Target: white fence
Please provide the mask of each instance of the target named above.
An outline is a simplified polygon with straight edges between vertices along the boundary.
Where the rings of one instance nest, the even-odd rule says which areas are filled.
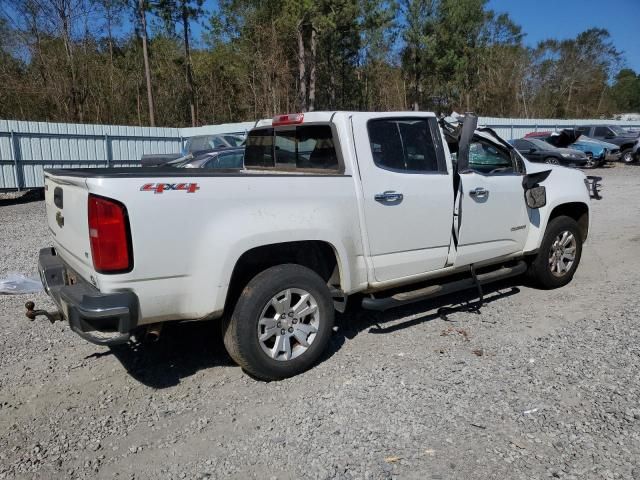
[[[39,187],[43,185],[43,170],[47,168],[68,168],[118,166],[138,166],[142,154],[167,153],[177,153],[182,148],[184,137],[206,134],[247,132],[256,122],[248,122],[179,129],[175,128],[162,128],[29,122],[0,120],[0,191]],[[480,117],[479,124],[493,128],[505,139],[520,138],[532,131],[551,131],[583,124],[596,124],[600,123],[615,124],[627,127],[640,127],[640,122],[589,120],[522,119]]]
[[[75,124],[15,121],[0,120],[0,190],[17,190],[43,186],[43,170],[49,168],[72,168],[126,166],[138,166],[143,154],[177,153],[181,150],[184,138],[195,135],[215,133],[244,133],[254,126],[254,122],[236,123],[186,129]]]

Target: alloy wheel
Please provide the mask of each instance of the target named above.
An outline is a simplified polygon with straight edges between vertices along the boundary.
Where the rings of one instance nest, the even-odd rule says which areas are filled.
[[[257,334],[260,345],[264,353],[274,360],[283,361],[288,361],[298,357],[306,351],[314,341],[320,325],[320,315],[316,299],[308,292],[302,289],[290,288],[280,292],[273,296],[263,309],[258,322]]]
[[[571,269],[575,261],[577,243],[574,234],[569,231],[562,231],[555,239],[551,246],[549,253],[549,267],[552,274],[557,277],[561,277],[567,274]]]

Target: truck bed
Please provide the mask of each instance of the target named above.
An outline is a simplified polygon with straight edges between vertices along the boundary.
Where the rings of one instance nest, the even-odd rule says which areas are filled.
[[[295,172],[282,170],[278,171],[273,169],[265,170],[214,169],[206,169],[166,167],[121,167],[117,168],[90,168],[68,169],[49,169],[44,172],[57,177],[109,178],[149,178],[170,177],[174,178],[197,177],[272,176],[317,176],[326,177],[345,176],[344,173],[306,171],[299,169]]]

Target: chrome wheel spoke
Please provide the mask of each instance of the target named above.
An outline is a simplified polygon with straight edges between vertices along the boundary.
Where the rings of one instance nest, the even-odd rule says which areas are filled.
[[[317,305],[309,305],[304,308],[297,312],[296,311],[296,316],[302,319],[316,312],[317,312]]]
[[[286,335],[278,335],[275,342],[273,347],[270,351],[271,357],[275,359],[279,357],[282,352],[284,352],[284,356],[287,360],[291,358],[291,347],[290,342]]]
[[[274,297],[271,301],[271,303],[275,309],[277,314],[285,314],[290,310],[291,306],[291,290],[289,289],[281,293],[282,296]]]
[[[258,323],[259,331],[263,332],[259,335],[259,341],[263,342],[269,339],[278,333],[277,322],[274,318],[262,317]],[[263,330],[260,330],[262,326]]]
[[[320,315],[318,304],[313,295],[306,291],[298,288],[289,288],[274,295],[266,304],[258,321],[257,330],[258,340],[262,350],[269,357],[275,360],[282,361],[292,360],[303,354],[308,349],[315,339],[320,323]]]
[[[557,269],[558,273],[564,273],[566,270],[566,266],[560,257],[557,261]]]
[[[569,232],[564,232],[563,237],[561,243],[562,246],[565,247],[571,242],[573,241],[573,235]]]
[[[299,300],[291,309],[292,312],[296,315],[298,315],[299,311],[306,307],[308,301],[311,296],[311,295],[307,293],[303,295],[301,295]]]
[[[295,329],[300,331],[307,336],[318,331],[316,327],[314,325],[310,324],[298,324],[297,328]]]
[[[308,335],[298,328],[296,328],[293,334],[296,339],[300,344],[303,347],[307,347],[310,345],[307,340],[308,336]]]

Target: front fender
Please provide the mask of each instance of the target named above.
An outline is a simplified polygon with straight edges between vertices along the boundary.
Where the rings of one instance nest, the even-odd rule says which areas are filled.
[[[545,206],[538,209],[528,209],[528,213],[530,224],[528,237],[524,249],[524,253],[536,251],[540,247],[548,223],[555,209],[562,205],[572,203],[582,203],[590,210],[590,198],[585,183],[586,176],[579,170],[560,166],[536,165],[527,163],[527,173],[545,170],[552,170],[551,174],[541,185],[546,187],[547,202]],[[589,223],[592,217],[589,213]]]

